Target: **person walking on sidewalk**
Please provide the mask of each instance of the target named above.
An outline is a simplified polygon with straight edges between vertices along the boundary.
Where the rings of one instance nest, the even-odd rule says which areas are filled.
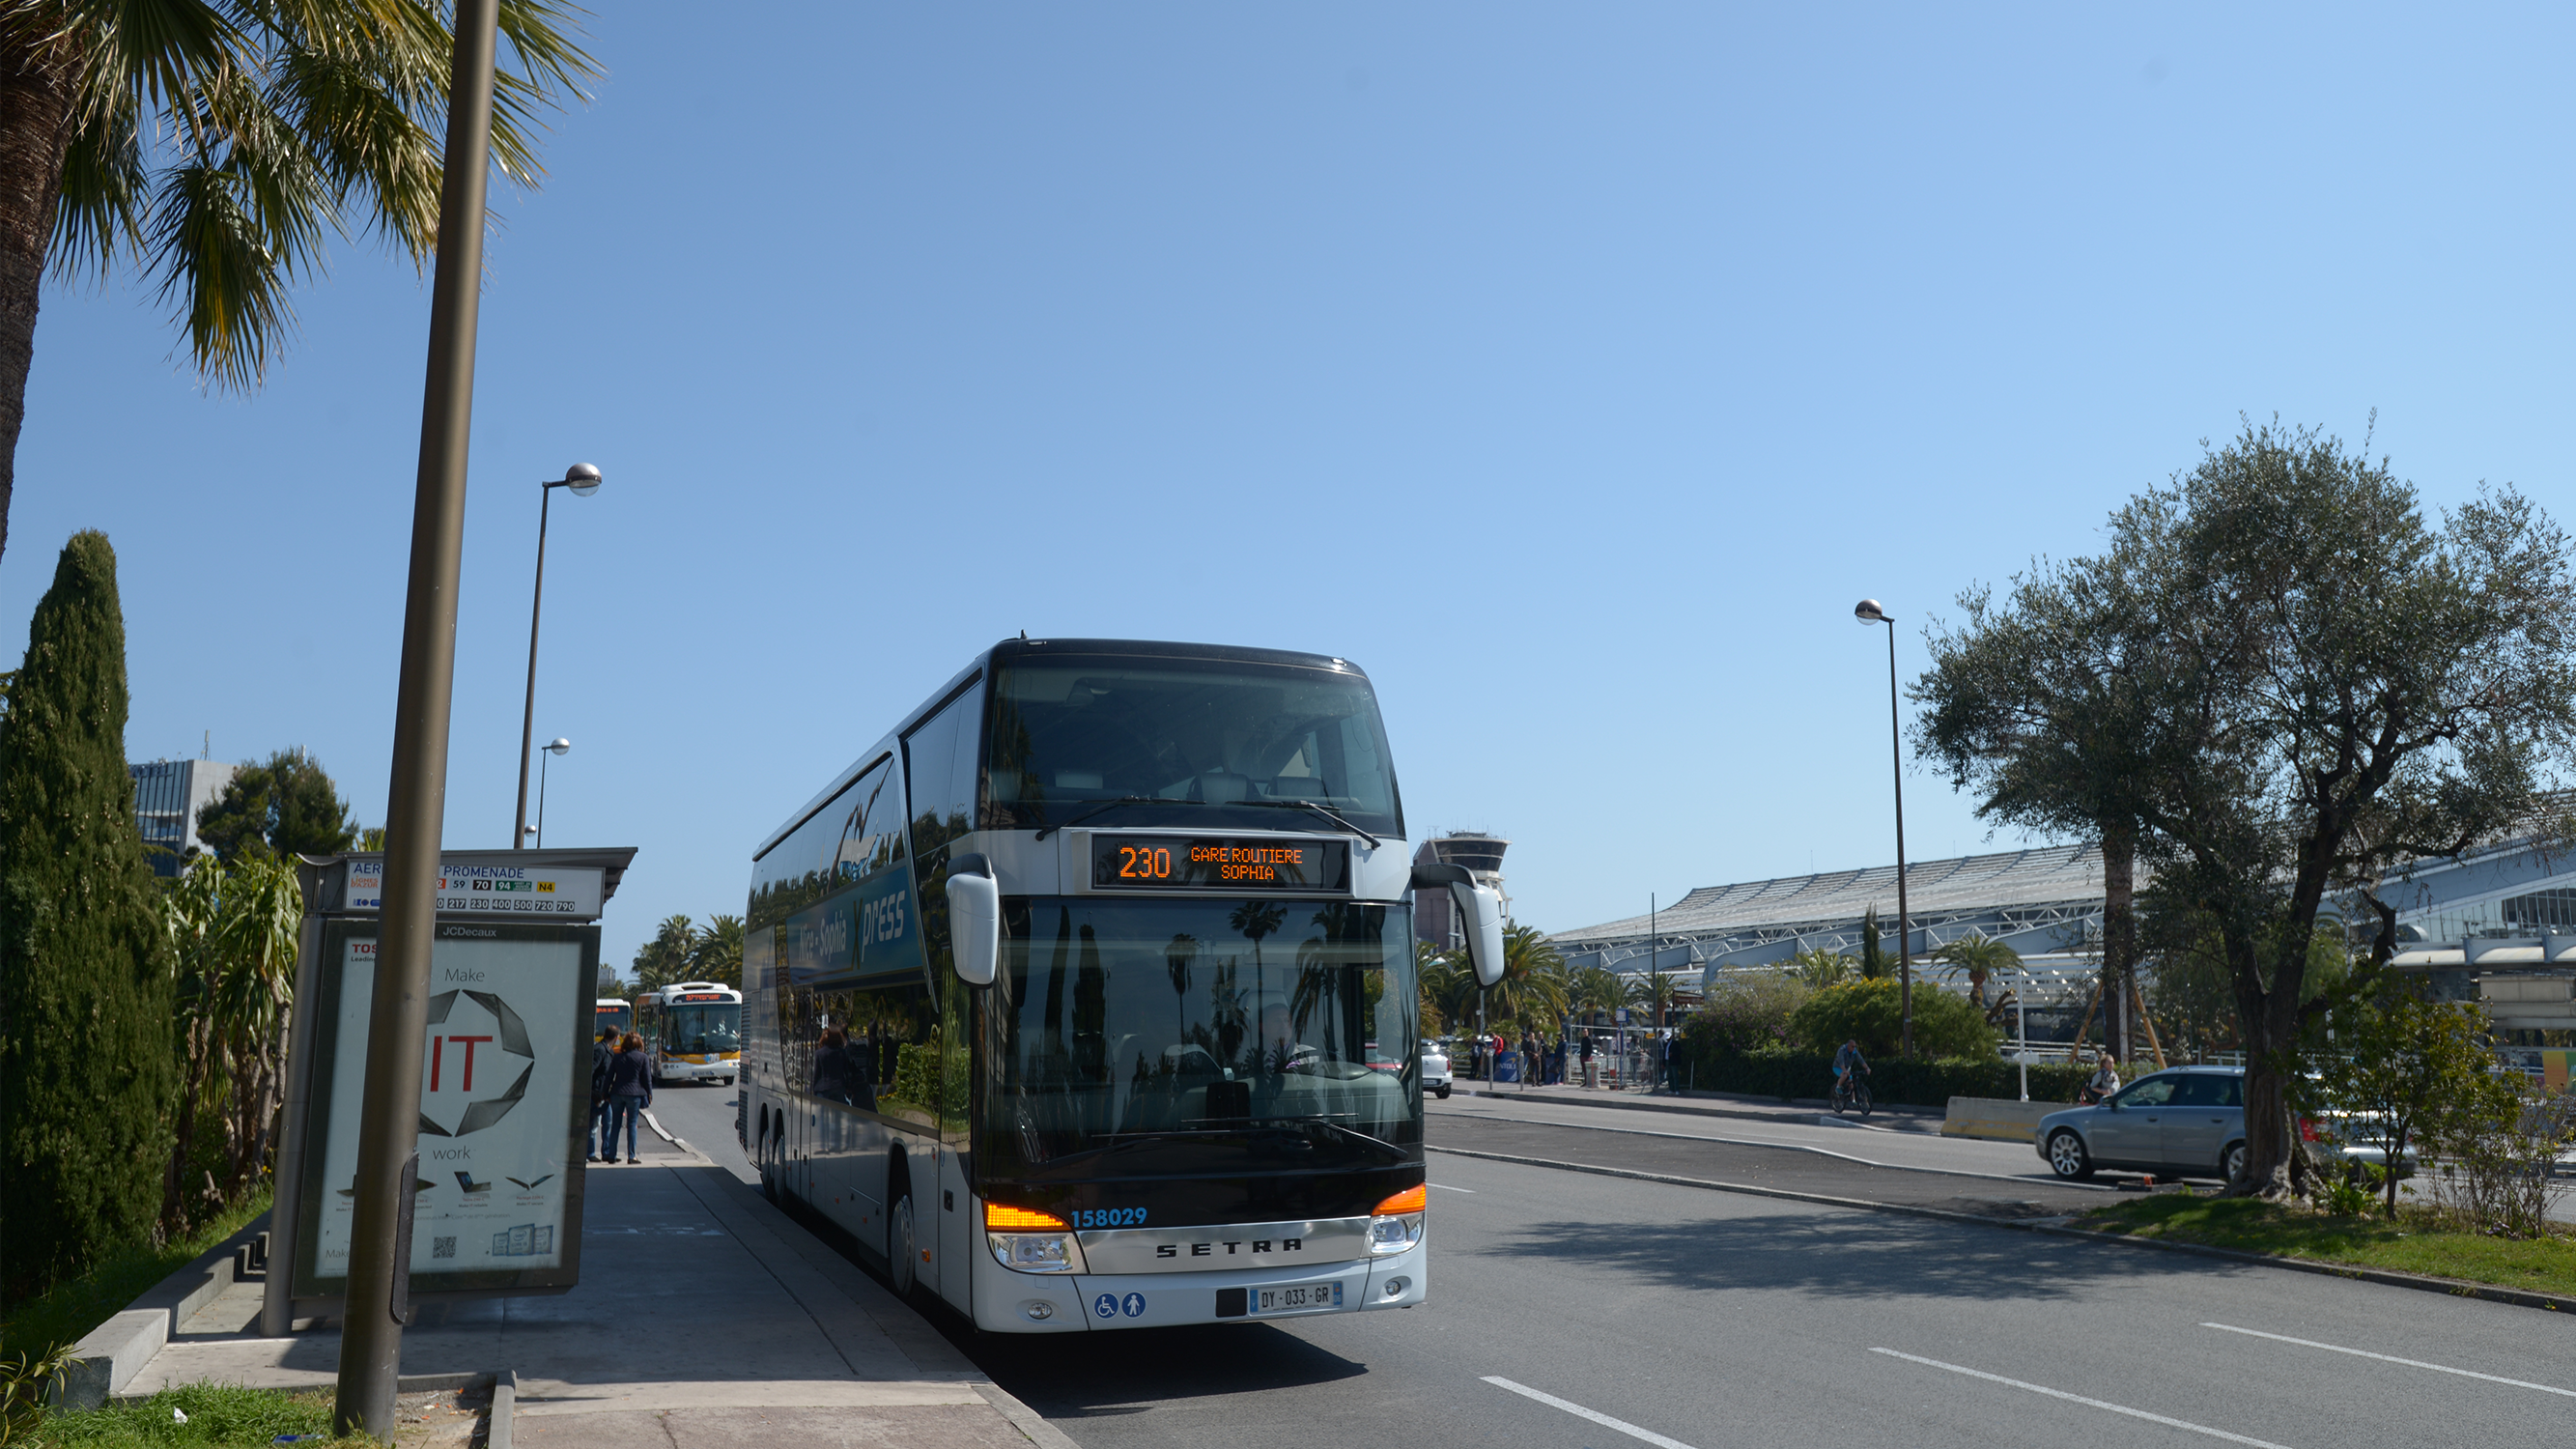
[[[616,1145],[621,1129],[625,1137],[628,1163],[639,1164],[637,1128],[642,1114],[652,1103],[652,1070],[640,1034],[629,1032],[622,1040],[620,1053],[614,1058],[610,1095],[614,1115],[610,1119],[606,1161],[616,1161]]]
[[[1520,1076],[1524,1092],[1542,1069],[1537,1039],[1532,1031],[1526,1028],[1520,1043],[1522,1062]]]
[[[613,1155],[613,1148],[604,1139],[610,1134],[611,1092],[613,1084],[613,1066],[619,1051],[618,1030],[613,1026],[601,1030],[592,1052],[590,1087],[589,1161],[599,1162]]]

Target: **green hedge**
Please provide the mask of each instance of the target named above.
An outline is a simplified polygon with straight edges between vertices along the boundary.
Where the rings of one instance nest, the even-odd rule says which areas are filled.
[[[1740,1053],[1690,1050],[1691,1042],[1677,1040],[1673,1064],[1674,1082],[1694,1089],[1793,1099],[1822,1099],[1832,1084],[1831,1056],[1787,1051]],[[1933,1060],[1873,1059],[1868,1081],[1876,1102],[1944,1108],[1951,1096],[2012,1099],[2020,1095],[2019,1067],[1999,1057]],[[2031,1099],[2071,1102],[2092,1069],[2061,1063],[2028,1067]]]

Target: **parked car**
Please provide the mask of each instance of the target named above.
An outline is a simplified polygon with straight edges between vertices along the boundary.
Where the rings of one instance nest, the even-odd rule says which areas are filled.
[[[2118,1168],[2178,1176],[2234,1178],[2242,1168],[2245,1146],[2242,1070],[2233,1067],[2176,1067],[2141,1077],[2100,1104],[2069,1109],[2043,1117],[2033,1138],[2038,1152],[2057,1176],[2074,1180],[2089,1178],[2097,1168]]]
[[[1450,1060],[1444,1048],[1438,1044],[1425,1042],[1421,1052],[1421,1072],[1424,1089],[1443,1101],[1451,1095],[1453,1088],[1452,1070]]]

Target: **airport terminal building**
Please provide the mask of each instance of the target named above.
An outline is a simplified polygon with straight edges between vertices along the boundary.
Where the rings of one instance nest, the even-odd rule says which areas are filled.
[[[2419,861],[2386,884],[2380,897],[2398,909],[2400,946],[2394,967],[2426,974],[2439,996],[2482,1000],[2507,1041],[2530,1048],[2576,1045],[2576,905],[2576,860],[2526,840],[2459,858]],[[2018,985],[2031,1010],[2031,1039],[2071,1039],[2098,965],[2103,883],[2099,850],[2088,845],[2056,845],[1913,863],[1906,870],[1911,949],[1918,963],[1939,946],[1974,933],[2005,942],[2021,955],[2030,975]],[[1713,984],[1724,971],[1768,969],[1809,946],[1859,955],[1864,915],[1875,908],[1887,949],[1896,949],[1897,903],[1893,865],[1697,888],[1666,910],[1553,935],[1550,941],[1576,967],[1601,966],[1624,975],[1660,970]]]

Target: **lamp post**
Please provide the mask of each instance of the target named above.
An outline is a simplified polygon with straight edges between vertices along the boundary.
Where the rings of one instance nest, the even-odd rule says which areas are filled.
[[[1876,599],[1863,599],[1854,609],[1855,618],[1864,625],[1884,623],[1888,626],[1892,760],[1894,768],[1901,1010],[1902,1028],[1902,1055],[1910,1060],[1913,1046],[1911,1010],[1910,925],[1907,899],[1902,810],[1901,753],[1901,727],[1899,721],[1893,617],[1885,614]]]
[[[547,760],[539,760],[540,786],[536,824],[523,833],[534,834],[536,847],[542,849],[543,824],[546,790]],[[568,752],[571,744],[567,738],[557,737],[544,748],[547,755],[558,757]]]
[[[453,692],[454,655],[496,65],[498,6],[491,0],[459,0],[453,7],[453,42],[412,536],[389,779],[384,882],[368,1019],[333,1432],[393,1439],[403,1328],[409,1321],[410,1224],[418,1163],[417,1128]]]
[[[598,490],[603,476],[595,466],[579,462],[568,469],[563,479],[541,482],[541,511],[536,564],[521,761],[518,780],[516,821],[512,838],[513,848],[524,848],[529,833],[527,783],[533,743],[533,703],[541,612],[543,559],[551,491],[559,487],[569,488],[575,496],[588,496]]]

